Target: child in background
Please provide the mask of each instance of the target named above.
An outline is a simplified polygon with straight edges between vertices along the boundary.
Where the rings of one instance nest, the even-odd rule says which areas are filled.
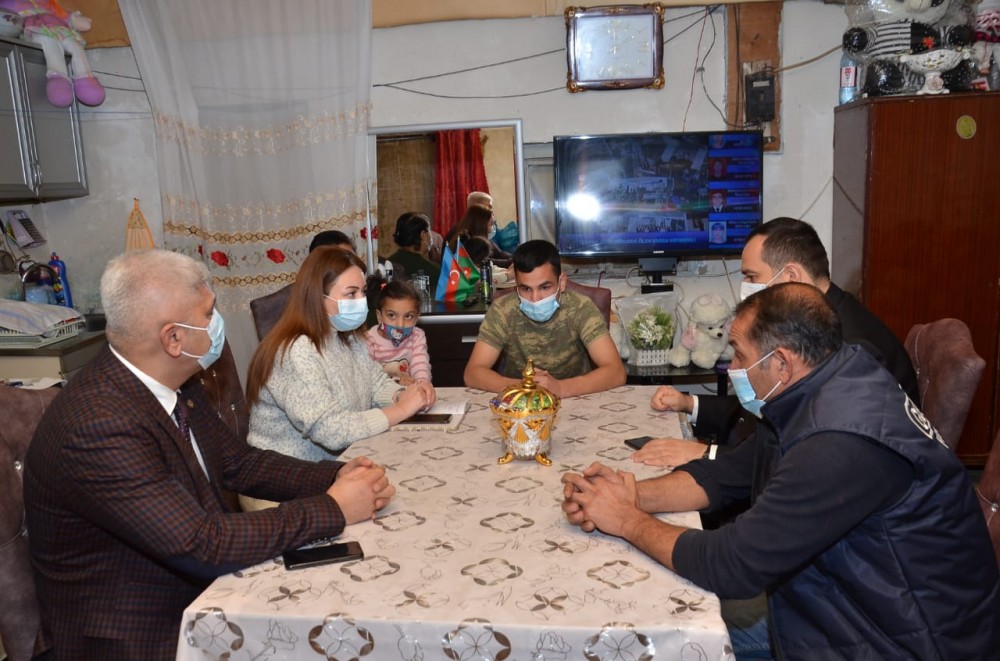
[[[481,268],[483,261],[490,256],[491,246],[489,240],[475,236],[461,235],[460,240],[476,267]],[[494,265],[492,269],[492,279],[494,285],[503,285],[514,280],[513,275],[513,267],[502,268]]]
[[[379,288],[375,297],[376,325],[367,330],[366,339],[369,353],[388,375],[405,386],[418,381],[431,382],[431,369],[424,330],[415,327],[419,317],[420,297],[416,289],[406,281],[396,280],[389,282],[380,281],[376,284],[369,277],[369,287]]]

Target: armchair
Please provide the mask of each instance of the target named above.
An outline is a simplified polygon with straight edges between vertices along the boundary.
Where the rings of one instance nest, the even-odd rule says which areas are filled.
[[[945,318],[926,324],[915,324],[908,333],[904,344],[916,372],[923,412],[952,450],[957,445],[985,366],[985,361],[975,352],[968,327],[959,319]]]

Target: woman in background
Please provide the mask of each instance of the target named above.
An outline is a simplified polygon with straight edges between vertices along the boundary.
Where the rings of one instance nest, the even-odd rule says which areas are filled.
[[[251,409],[248,443],[253,446],[312,461],[333,458],[354,441],[377,434],[434,403],[437,395],[429,382],[415,382],[404,389],[387,376],[369,355],[362,328],[367,314],[364,264],[355,254],[331,247],[320,247],[308,255],[297,275],[288,306],[279,320],[255,351],[248,372],[247,398]]]
[[[484,206],[474,204],[469,206],[457,225],[449,232],[445,241],[454,254],[457,247],[457,240],[461,238],[464,246],[467,237],[481,237],[490,242],[490,259],[494,264],[505,267],[511,264],[511,255],[498,247],[492,240],[496,232],[496,225],[492,209]]]
[[[440,276],[440,265],[428,260],[428,251],[431,239],[429,219],[423,214],[408,212],[401,215],[397,220],[393,238],[400,249],[388,257],[390,261],[401,264],[408,278],[412,279],[420,271],[427,275],[431,287],[436,286]]]

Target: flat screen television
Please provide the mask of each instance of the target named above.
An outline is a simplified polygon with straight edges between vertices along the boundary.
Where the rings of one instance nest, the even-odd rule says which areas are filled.
[[[701,132],[560,136],[554,137],[554,160],[556,240],[561,255],[575,257],[668,257],[726,255],[740,254],[750,232],[762,222],[762,195],[763,137],[760,131],[715,131]]]

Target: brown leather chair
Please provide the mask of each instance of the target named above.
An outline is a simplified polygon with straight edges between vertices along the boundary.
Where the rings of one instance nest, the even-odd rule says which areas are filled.
[[[915,324],[906,336],[905,346],[916,372],[923,412],[952,450],[958,443],[975,393],[985,368],[985,361],[975,352],[968,327],[959,319],[945,318],[926,324]]]
[[[293,285],[288,285],[272,293],[250,301],[250,308],[253,319],[258,340],[262,340],[276,323],[287,306]]]
[[[612,294],[611,290],[603,287],[595,287],[577,283],[572,280],[567,279],[567,290],[574,291],[588,297],[593,301],[604,318],[606,326],[610,328],[611,308]],[[494,297],[501,297],[516,292],[516,287],[508,287],[510,288],[497,289]]]
[[[192,378],[200,380],[211,401],[215,403],[217,413],[241,441],[246,441],[249,421],[249,409],[230,344],[227,339],[224,345],[222,354],[215,363]]]
[[[988,458],[976,489],[979,502],[985,517],[998,562],[1000,566],[1000,431],[999,429]]]
[[[60,389],[30,390],[0,385],[0,411],[4,411],[4,423],[0,427],[0,637],[9,661],[26,661],[48,649],[49,645],[43,638],[40,626],[40,617],[25,532],[22,481],[22,471],[25,454],[46,407],[58,393]]]

